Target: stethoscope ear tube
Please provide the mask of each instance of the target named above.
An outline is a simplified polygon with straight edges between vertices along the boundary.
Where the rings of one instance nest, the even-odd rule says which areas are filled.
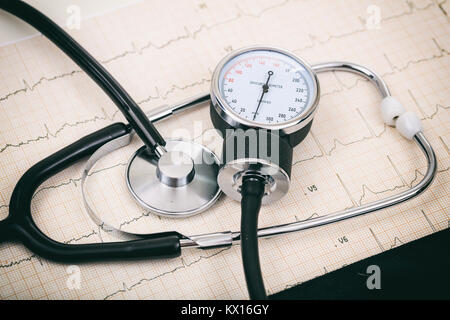
[[[51,260],[63,262],[82,262],[119,259],[156,258],[173,257],[179,256],[181,252],[180,241],[181,235],[176,232],[169,232],[150,234],[140,239],[126,242],[97,243],[85,244],[69,244],[61,243],[51,239],[41,232],[32,219],[30,206],[34,193],[41,183],[81,159],[92,154],[101,146],[110,141],[130,133],[130,127],[122,123],[115,123],[82,138],[39,162],[29,169],[21,178],[14,189],[9,206],[9,216],[0,223],[0,241],[17,241],[22,243],[30,250],[38,255]]]

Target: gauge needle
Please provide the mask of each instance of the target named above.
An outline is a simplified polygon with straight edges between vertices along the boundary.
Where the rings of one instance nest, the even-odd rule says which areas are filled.
[[[266,92],[267,93],[269,89],[269,88],[268,84],[270,79],[273,74],[273,71],[268,71],[268,77],[265,84],[262,87],[263,90],[261,96],[259,100],[258,105],[253,118],[253,122],[255,119],[261,104],[263,98]]]

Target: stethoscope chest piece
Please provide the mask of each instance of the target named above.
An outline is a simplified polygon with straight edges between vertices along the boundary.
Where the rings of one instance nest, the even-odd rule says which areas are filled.
[[[182,140],[166,140],[165,152],[159,156],[149,150],[144,146],[137,150],[130,159],[126,173],[126,182],[131,193],[140,204],[152,212],[163,216],[174,217],[185,217],[199,213],[209,208],[220,197],[220,190],[216,180],[219,169],[219,159],[211,150],[199,144]]]

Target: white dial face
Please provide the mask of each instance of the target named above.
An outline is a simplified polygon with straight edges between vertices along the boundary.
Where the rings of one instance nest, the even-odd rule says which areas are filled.
[[[253,50],[242,53],[228,61],[223,67],[219,75],[219,90],[230,111],[242,119],[264,125],[274,125],[284,123],[300,116],[309,107],[311,98],[314,94],[311,90],[315,90],[314,81],[311,75],[303,64],[286,54],[271,50]]]

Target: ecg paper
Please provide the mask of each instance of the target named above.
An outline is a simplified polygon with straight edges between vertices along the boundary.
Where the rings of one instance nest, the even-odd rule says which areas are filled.
[[[111,72],[146,112],[209,90],[211,74],[219,60],[230,50],[254,44],[266,44],[291,50],[311,64],[333,60],[346,60],[367,66],[383,76],[393,94],[410,110],[418,113],[423,120],[424,132],[434,148],[438,159],[438,173],[431,187],[418,198],[398,206],[335,224],[260,241],[261,266],[267,290],[271,294],[378,253],[449,227],[449,169],[450,33],[447,1],[391,1],[257,0],[221,1],[191,0],[187,1],[146,1],[82,21],[80,30],[67,30]],[[280,201],[264,207],[260,215],[260,227],[306,219],[381,199],[407,189],[422,179],[426,166],[422,152],[414,143],[403,138],[394,129],[383,124],[380,113],[380,97],[371,84],[352,74],[331,73],[319,75],[321,99],[310,135],[295,150],[290,192]],[[36,162],[85,135],[124,118],[106,95],[55,46],[41,35],[0,48],[0,219],[6,218],[12,190],[22,174]],[[184,249],[181,257],[169,259],[66,265],[41,259],[19,244],[9,243],[0,245],[0,299],[247,299],[239,245],[211,250]],[[224,196],[207,212],[185,219],[160,218],[140,207],[132,198],[126,186],[124,173],[128,159],[142,143],[135,137],[131,145],[108,156],[95,167],[87,183],[90,203],[103,219],[126,230],[144,232],[175,230],[188,235],[226,230],[239,231],[241,205]],[[39,227],[54,240],[73,244],[116,240],[96,227],[84,210],[79,185],[84,163],[80,162],[45,182],[35,194],[32,206],[33,217]],[[212,126],[207,105],[156,124],[166,137],[181,136],[205,143],[218,152],[220,148],[203,136]],[[79,282],[70,282],[76,272]],[[367,281],[362,270],[361,281]]]

